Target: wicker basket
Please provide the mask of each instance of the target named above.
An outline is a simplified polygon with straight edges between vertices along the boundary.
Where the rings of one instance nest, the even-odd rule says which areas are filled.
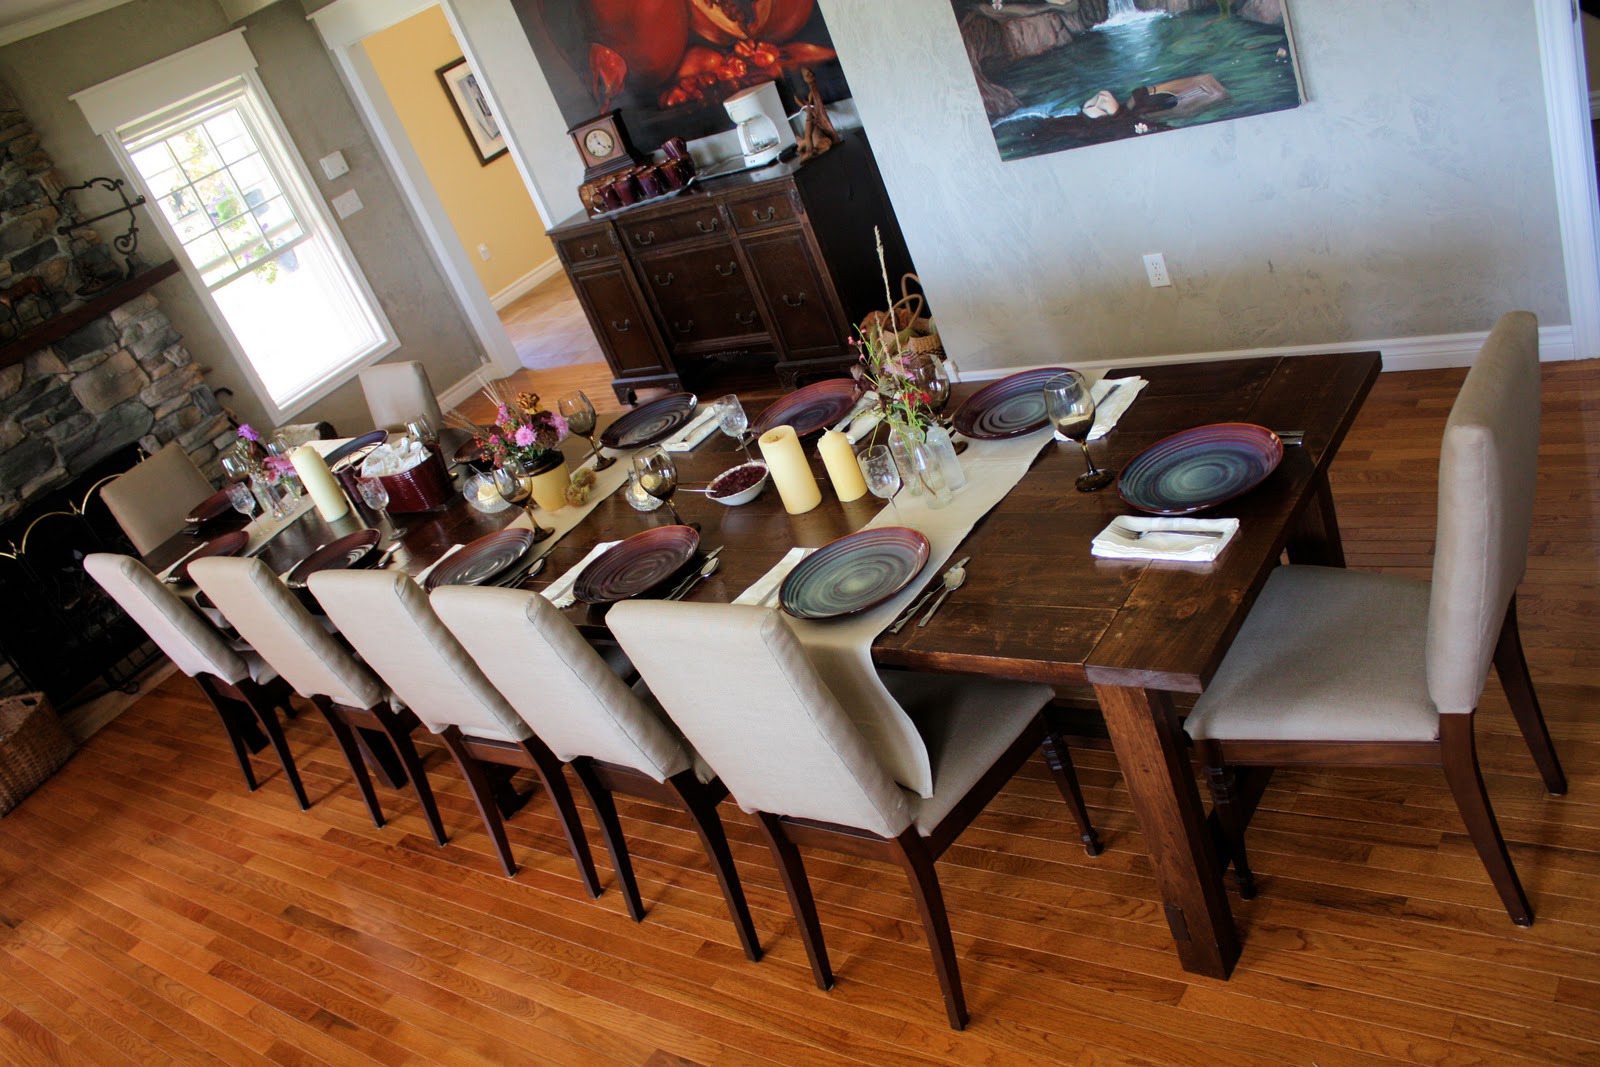
[[[72,755],[75,745],[62,726],[47,697],[42,692],[0,699],[0,816],[4,816],[55,773]]]

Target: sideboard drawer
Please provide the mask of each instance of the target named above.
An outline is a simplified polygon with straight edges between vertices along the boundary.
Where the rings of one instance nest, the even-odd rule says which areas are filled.
[[[757,232],[776,226],[792,223],[801,212],[789,187],[785,186],[765,193],[731,202],[727,205],[735,230],[742,233]]]
[[[727,234],[727,228],[717,204],[713,201],[693,205],[686,210],[634,220],[618,221],[617,228],[623,242],[630,251],[635,253],[675,242]]]
[[[564,234],[556,239],[555,243],[558,254],[563,262],[579,269],[590,263],[595,263],[615,258],[619,253],[613,230],[609,225],[602,224],[572,233]]]

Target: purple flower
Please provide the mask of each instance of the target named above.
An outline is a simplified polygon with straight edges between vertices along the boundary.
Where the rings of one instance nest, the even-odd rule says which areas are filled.
[[[253,442],[259,442],[259,435],[247,422],[239,425],[237,432],[240,438]]]
[[[498,406],[496,418],[498,422],[505,423],[509,422],[511,418],[507,405],[502,404]]]
[[[535,443],[535,431],[530,425],[523,425],[517,429],[514,438],[515,443],[520,447],[528,447]]]

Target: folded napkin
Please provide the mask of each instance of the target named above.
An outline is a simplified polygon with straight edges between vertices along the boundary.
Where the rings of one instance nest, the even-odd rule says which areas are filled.
[[[431,564],[413,577],[419,585],[423,585],[431,572],[451,556],[466,547],[462,544],[457,544],[449,549]]]
[[[877,395],[876,391],[867,391],[857,400],[848,413],[832,426],[832,430],[841,432],[854,423],[858,417],[876,408]]]
[[[584,558],[540,592],[558,608],[568,608],[577,601],[573,593],[577,579],[588,565],[620,541],[613,540],[596,544]]]
[[[736,604],[759,605],[776,604],[778,592],[785,578],[803,559],[816,549],[810,548],[796,547],[789,550],[780,561],[741,594],[732,601]]]
[[[1091,393],[1096,405],[1095,421],[1088,437],[1090,441],[1098,440],[1110,432],[1140,392],[1149,384],[1147,380],[1137,376],[1125,378],[1103,379],[1091,386]],[[1054,438],[1061,441],[1070,440],[1057,431]]]
[[[853,445],[872,432],[882,420],[882,412],[874,410],[858,415],[852,420],[846,433],[849,441]]]
[[[1092,554],[1100,558],[1197,562],[1211,562],[1217,558],[1240,528],[1239,519],[1207,519],[1130,516],[1124,515],[1116,518],[1092,540]]]
[[[662,443],[662,448],[669,452],[683,452],[692,450],[718,429],[717,414],[713,407],[707,406],[682,429]]]

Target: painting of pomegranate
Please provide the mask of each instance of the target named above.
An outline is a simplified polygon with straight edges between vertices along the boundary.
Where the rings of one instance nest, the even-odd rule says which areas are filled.
[[[793,108],[801,67],[814,69],[826,101],[850,96],[817,0],[513,0],[513,4],[567,123],[574,125],[618,107],[635,143],[648,150],[672,135],[694,138],[732,127],[720,102],[739,89],[776,80],[786,104]]]

